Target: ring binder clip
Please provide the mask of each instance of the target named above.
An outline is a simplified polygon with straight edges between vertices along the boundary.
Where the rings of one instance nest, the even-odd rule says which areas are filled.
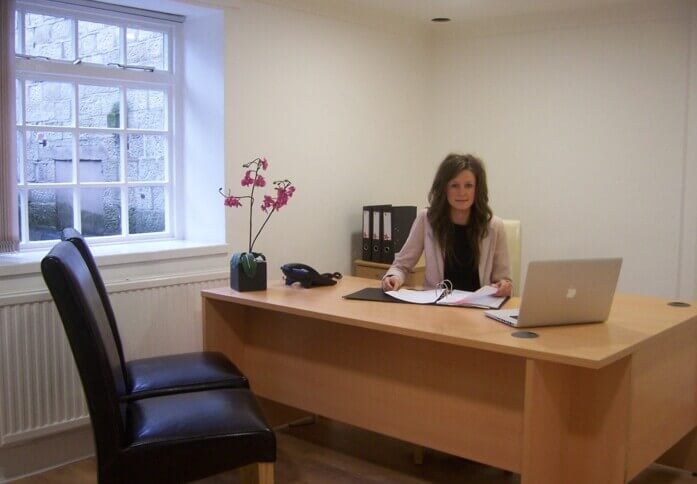
[[[437,302],[451,294],[453,291],[453,284],[449,279],[444,279],[436,285],[436,293],[437,297],[435,302]],[[438,295],[438,290],[443,291]]]

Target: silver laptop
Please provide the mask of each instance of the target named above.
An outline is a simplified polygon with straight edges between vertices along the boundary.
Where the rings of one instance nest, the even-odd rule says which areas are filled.
[[[590,259],[533,261],[529,264],[519,309],[489,310],[485,311],[485,315],[496,320],[518,328],[581,323],[601,322],[607,319],[611,308],[622,262],[622,258],[606,258],[602,259]]]

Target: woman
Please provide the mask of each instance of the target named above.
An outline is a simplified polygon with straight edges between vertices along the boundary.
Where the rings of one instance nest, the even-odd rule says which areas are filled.
[[[425,259],[425,287],[432,288],[445,279],[451,280],[455,289],[474,291],[485,285],[497,286],[497,296],[511,296],[512,290],[507,245],[502,219],[494,216],[488,204],[488,192],[485,170],[482,161],[471,155],[449,154],[440,165],[429,193],[429,208],[421,211],[414,222],[407,240],[382,280],[382,287],[385,291],[399,289],[423,252]]]

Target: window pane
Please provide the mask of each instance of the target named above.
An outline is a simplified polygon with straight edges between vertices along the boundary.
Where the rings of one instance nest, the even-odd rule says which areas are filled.
[[[159,135],[128,135],[127,146],[127,177],[128,181],[165,181],[165,170],[167,154],[166,137]]]
[[[119,181],[120,153],[120,136],[117,134],[81,134],[79,137],[79,180],[82,182],[108,182]]]
[[[22,106],[21,99],[22,87],[22,83],[17,79],[15,83],[16,85],[15,93],[16,101],[16,124],[21,125],[22,123]]]
[[[73,219],[73,202],[72,189],[68,188],[58,189],[37,189],[29,190],[28,200],[29,237],[30,241],[60,239],[60,233],[63,228],[74,226]]]
[[[167,70],[167,65],[165,55],[165,33],[129,28],[128,27],[126,37],[127,64],[132,65],[149,66],[159,70]]]
[[[14,38],[15,48],[15,53],[21,53],[20,36],[21,20],[20,16],[19,11],[15,11],[15,34]]]
[[[78,107],[79,113],[79,123],[80,127],[114,128],[120,128],[120,91],[118,87],[106,86],[79,85],[78,91],[79,91]]]
[[[70,60],[74,60],[73,31],[73,20],[68,18],[50,16],[31,13],[25,13],[25,53],[30,55],[45,56],[53,59]]]
[[[40,132],[27,132],[26,138],[27,142],[25,164],[25,182],[30,183],[72,182],[73,141],[71,133],[42,131]]]
[[[129,209],[129,233],[134,234],[144,233],[161,232],[165,230],[164,191],[164,187],[132,187],[128,189]]]
[[[78,56],[84,62],[103,64],[121,61],[120,50],[120,29],[116,26],[79,20],[78,23],[78,35],[79,41]]]
[[[21,169],[22,165],[22,155],[23,151],[22,134],[19,128],[16,132],[16,179],[19,184],[21,181],[20,175],[22,171]]]
[[[20,235],[20,239],[24,241],[24,237],[22,235],[23,218],[22,201],[22,192],[18,193],[17,205],[18,211],[18,232]]]
[[[89,188],[80,190],[81,200],[81,231],[84,236],[96,236],[121,235],[121,204],[120,189],[116,188]]]
[[[68,83],[41,81],[28,81],[26,83],[26,92],[25,96],[26,104],[26,120],[27,124],[35,125],[56,126],[73,126],[73,85]]]
[[[166,95],[164,91],[160,90],[127,89],[127,107],[128,119],[127,127],[131,129],[143,129],[164,130],[166,126]]]

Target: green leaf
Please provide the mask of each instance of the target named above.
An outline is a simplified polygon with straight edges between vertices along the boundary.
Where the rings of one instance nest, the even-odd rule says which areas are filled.
[[[241,253],[240,261],[242,269],[246,276],[252,278],[256,275],[257,263],[254,254],[249,252]]]
[[[242,270],[247,277],[253,278],[256,274],[259,261],[264,262],[266,257],[261,253],[249,252],[239,252],[233,254],[231,258],[231,265],[235,267],[241,267]]]

